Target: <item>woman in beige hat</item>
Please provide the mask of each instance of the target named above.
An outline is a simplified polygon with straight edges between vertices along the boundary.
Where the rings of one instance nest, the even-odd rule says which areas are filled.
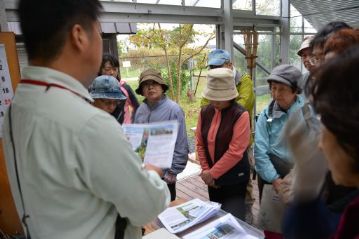
[[[203,96],[211,102],[208,106],[202,108],[198,122],[196,134],[196,143],[198,155],[202,170],[201,178],[208,186],[209,197],[211,201],[222,203],[222,209],[243,220],[245,216],[245,197],[246,189],[249,179],[249,167],[248,156],[246,150],[248,148],[250,140],[250,124],[248,112],[241,106],[237,104],[235,100],[238,95],[233,79],[233,71],[226,68],[217,68],[208,71],[206,87],[204,91]]]

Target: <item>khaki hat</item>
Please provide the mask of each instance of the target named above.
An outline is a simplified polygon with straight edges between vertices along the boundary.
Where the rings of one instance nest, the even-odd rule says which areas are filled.
[[[238,95],[238,94],[233,77],[235,72],[227,68],[216,68],[208,71],[207,76],[207,84],[202,95],[208,100],[221,101],[225,101],[235,99]]]
[[[161,85],[164,91],[165,92],[168,88],[167,84],[164,81],[159,71],[154,69],[148,69],[144,71],[143,71],[140,76],[139,79],[139,85],[137,89],[134,91],[138,94],[142,95],[142,89],[141,84],[146,81],[152,80],[156,82]]]
[[[310,42],[313,40],[314,36],[306,36],[303,41],[298,51],[297,50],[297,55],[301,56],[301,54],[302,50],[303,50],[310,47]]]

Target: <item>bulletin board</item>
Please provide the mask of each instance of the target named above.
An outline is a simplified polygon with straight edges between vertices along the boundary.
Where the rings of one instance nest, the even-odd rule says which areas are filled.
[[[20,80],[20,70],[16,47],[15,36],[13,32],[0,32],[0,129],[1,127],[0,134],[0,229],[5,233],[10,235],[23,234],[22,228],[15,206],[10,189],[6,168],[2,140],[2,124],[6,108],[10,105],[15,89]]]

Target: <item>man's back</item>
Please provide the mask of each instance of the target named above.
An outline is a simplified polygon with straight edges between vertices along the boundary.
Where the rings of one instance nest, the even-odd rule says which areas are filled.
[[[114,238],[114,226],[118,210],[122,217],[128,218],[129,223],[126,229],[125,238],[141,238],[141,232],[139,227],[155,218],[168,204],[169,197],[166,185],[154,172],[149,172],[140,168],[141,162],[132,150],[124,136],[121,128],[112,116],[91,106],[84,98],[89,98],[86,88],[77,81],[65,74],[45,68],[29,67],[24,72],[25,78],[64,86],[66,90],[52,86],[47,91],[45,86],[29,84],[19,84],[12,106],[12,128],[15,142],[16,156],[26,211],[29,215],[28,223],[32,238]],[[20,198],[15,176],[12,146],[9,137],[9,118],[7,114],[4,124],[4,131],[5,151],[11,186],[18,210],[22,216]]]

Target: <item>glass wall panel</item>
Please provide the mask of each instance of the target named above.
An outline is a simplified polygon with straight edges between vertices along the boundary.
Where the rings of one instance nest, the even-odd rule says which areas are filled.
[[[317,32],[315,28],[304,18],[304,32],[307,33],[315,33]]]
[[[306,72],[307,70],[306,69],[301,62],[301,61],[300,57],[296,54],[305,36],[315,34],[317,30],[313,28],[311,24],[307,21],[295,7],[291,5],[290,10],[290,34],[291,32],[289,47],[289,63],[299,68],[302,72]]]
[[[216,8],[221,8],[221,0],[189,0],[185,0],[186,7],[187,6],[205,7]]]
[[[281,12],[281,8],[280,10],[281,4],[281,0],[256,0],[256,14],[259,15],[265,15],[276,16],[280,16]]]
[[[303,19],[302,15],[298,12],[296,8],[292,7],[294,6],[292,4],[290,7],[290,27],[291,27],[290,31],[292,32],[301,33],[303,29]]]
[[[236,10],[252,10],[252,0],[233,0],[232,8]]]
[[[291,64],[297,67],[300,69],[302,68],[301,64],[301,60],[299,56],[297,55],[297,51],[299,50],[302,40],[303,39],[301,35],[292,35],[290,36],[289,53],[289,64]]]
[[[269,71],[271,71],[272,67],[279,64],[279,35],[268,32],[259,32],[259,36],[258,41],[259,45],[257,51],[257,63],[261,64],[264,67]],[[261,68],[257,66],[256,69],[255,80],[256,78],[256,114],[260,113],[263,109],[267,106],[271,99],[268,84],[266,80],[268,73]],[[242,72],[248,72],[247,67],[247,63],[244,55],[239,51],[235,49],[234,52],[234,63],[237,69],[238,69]],[[233,41],[244,48],[244,42],[242,34],[235,34]]]
[[[111,0],[110,1],[117,2],[133,2],[133,0]],[[110,0],[100,0],[101,1],[108,1]]]
[[[155,3],[159,4],[174,5],[178,5],[180,6],[182,4],[181,0],[159,0],[161,1],[154,0],[156,1],[150,0],[137,0],[138,3]]]

